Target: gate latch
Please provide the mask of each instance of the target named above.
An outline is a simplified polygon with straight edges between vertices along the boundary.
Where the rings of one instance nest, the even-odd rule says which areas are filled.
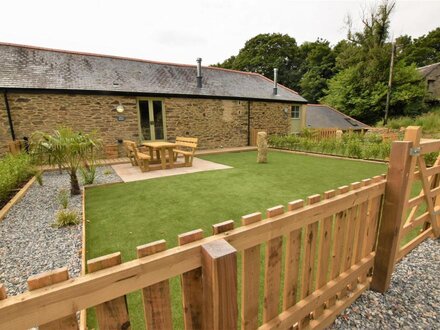
[[[412,147],[414,148],[410,148],[410,156],[420,156],[421,148],[419,147]]]

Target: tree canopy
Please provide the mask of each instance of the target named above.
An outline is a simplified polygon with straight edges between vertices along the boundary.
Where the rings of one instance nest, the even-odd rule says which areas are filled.
[[[372,124],[381,119],[384,114],[389,74],[391,49],[390,28],[391,17],[396,3],[385,1],[361,17],[362,28],[358,31],[353,31],[350,18],[347,24],[348,29],[347,38],[342,40],[332,47],[328,41],[321,39],[311,42],[306,42],[298,46],[294,38],[286,34],[275,33],[269,34],[260,34],[248,40],[238,54],[231,57],[215,66],[232,69],[255,72],[273,79],[273,68],[279,68],[279,82],[284,85],[297,91],[311,103],[320,101],[328,104],[347,114],[367,123]],[[415,68],[440,61],[440,27],[418,38],[405,35],[396,38],[396,52],[390,106],[390,116],[416,115],[425,109],[424,99],[426,92],[426,86]]]

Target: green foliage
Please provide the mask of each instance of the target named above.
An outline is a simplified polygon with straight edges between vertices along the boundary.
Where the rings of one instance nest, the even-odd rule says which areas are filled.
[[[324,92],[327,88],[327,81],[335,74],[335,57],[328,41],[319,39],[315,43],[307,42],[301,45],[299,48],[301,55],[304,59],[301,64],[302,72],[304,72],[300,82],[300,89],[303,97],[304,97],[311,103],[315,103],[324,96]]]
[[[363,18],[363,31],[353,33],[349,30],[348,37],[349,41],[341,44],[336,62],[343,69],[334,77],[328,83],[327,95],[322,99],[323,102],[333,106],[339,110],[364,122],[370,124],[374,123],[384,116],[390,63],[391,45],[387,41],[389,32],[390,16],[394,8],[395,3],[385,2],[372,12],[370,17]],[[397,116],[407,114],[415,115],[421,113],[424,109],[424,99],[426,95],[426,88],[419,75],[414,65],[407,66],[404,61],[397,61],[394,69],[389,116]]]
[[[37,172],[31,161],[31,157],[24,153],[16,155],[9,154],[4,157],[0,159],[0,204],[4,203],[14,190],[18,188],[20,184],[27,180]]]
[[[41,186],[43,186],[43,177],[42,173],[44,172],[41,171],[36,171],[35,175],[37,183]]]
[[[386,126],[393,129],[400,129],[401,127],[416,126],[421,126],[423,135],[435,138],[440,138],[440,107],[431,110],[430,112],[422,114],[423,115],[412,117],[408,116],[404,116],[393,118],[389,120]],[[381,126],[380,121],[376,126]]]
[[[38,163],[47,163],[51,165],[57,165],[58,167],[67,166],[71,180],[71,194],[74,195],[80,194],[80,190],[77,175],[77,170],[82,163],[94,158],[95,150],[99,145],[99,140],[95,138],[93,134],[86,134],[79,132],[75,132],[70,128],[64,127],[53,131],[53,135],[43,132],[35,132],[31,138],[31,152]]]
[[[83,181],[85,185],[93,184],[95,180],[96,176],[96,166],[93,161],[91,164],[86,163],[83,167],[80,167],[80,171]]]
[[[239,51],[238,55],[231,57],[222,63],[218,63],[216,66],[225,68],[251,72],[256,72],[273,79],[273,69],[278,67],[279,71],[278,81],[285,86],[297,89],[302,74],[298,71],[301,61],[298,51],[296,40],[286,34],[274,33],[272,34],[260,34],[252,38],[246,42],[244,47]]]
[[[440,62],[440,26],[427,34],[413,40],[410,36],[405,35],[400,37],[396,39],[396,44],[397,42],[399,52],[398,57],[408,64],[414,64],[419,67],[435,63]]]
[[[105,175],[109,175],[113,173],[112,170],[108,169],[106,170],[104,170],[103,174]]]
[[[288,135],[286,136],[270,136],[268,141],[270,146],[278,148],[310,152],[322,153],[361,159],[374,159],[383,160],[389,157],[391,144],[389,141],[384,141],[380,135],[372,134],[366,134],[364,135],[355,133],[351,134],[347,133],[342,136],[342,139],[331,138],[318,140],[312,138],[312,133],[308,130],[301,136]]]
[[[63,189],[58,193],[58,201],[62,209],[67,209],[69,201],[69,194],[67,190]]]
[[[57,212],[56,216],[56,220],[53,226],[59,228],[64,226],[75,225],[79,224],[79,216],[77,212],[72,210],[66,209],[62,209]]]

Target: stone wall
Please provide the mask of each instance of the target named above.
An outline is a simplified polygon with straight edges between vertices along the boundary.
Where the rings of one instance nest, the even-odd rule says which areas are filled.
[[[83,95],[76,94],[16,93],[10,92],[8,96],[15,132],[17,139],[30,136],[37,130],[49,132],[62,125],[71,127],[75,130],[87,132],[96,131],[97,135],[103,140],[104,145],[115,144],[122,139],[140,140],[138,119],[137,100],[135,96]],[[177,136],[185,136],[198,137],[200,149],[246,146],[248,137],[248,102],[235,100],[200,99],[178,98],[163,98],[166,121],[167,139],[172,141]],[[287,134],[289,130],[289,119],[283,110],[291,105],[278,102],[263,102],[251,101],[251,127],[267,129],[269,134]],[[7,150],[6,145],[7,141],[11,140],[4,101],[0,100],[0,155]],[[126,120],[119,121],[115,108],[121,102],[125,110],[122,115]]]
[[[440,101],[440,65],[439,65],[428,75],[425,78],[427,82],[428,96],[429,99],[434,100]]]
[[[247,101],[203,99],[166,98],[165,101],[167,132],[168,139],[174,140],[176,136],[181,136],[198,137],[200,148],[207,149],[223,147],[238,147],[247,145]]]
[[[251,127],[253,128],[266,129],[269,136],[276,134],[288,134],[290,129],[290,119],[288,115],[290,110],[291,105],[285,103],[263,102],[251,102]],[[284,109],[287,109],[287,114],[285,113]]]

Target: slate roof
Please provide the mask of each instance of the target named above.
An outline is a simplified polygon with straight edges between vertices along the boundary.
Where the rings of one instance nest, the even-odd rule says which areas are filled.
[[[434,70],[438,67],[440,66],[440,62],[432,64],[417,68],[417,69],[425,79],[426,75],[427,76]]]
[[[308,104],[306,110],[306,127],[311,128],[338,128],[342,130],[353,129],[371,128],[371,127],[353,118],[346,115],[331,107],[326,105],[316,104]]]
[[[273,95],[273,81],[259,74],[208,67],[202,67],[203,88],[196,88],[196,65],[172,64],[112,56],[65,51],[28,46],[0,43],[0,88],[40,89],[84,91],[119,92],[153,95],[173,95],[257,99],[278,101],[307,102],[299,94],[279,84],[277,97]]]

